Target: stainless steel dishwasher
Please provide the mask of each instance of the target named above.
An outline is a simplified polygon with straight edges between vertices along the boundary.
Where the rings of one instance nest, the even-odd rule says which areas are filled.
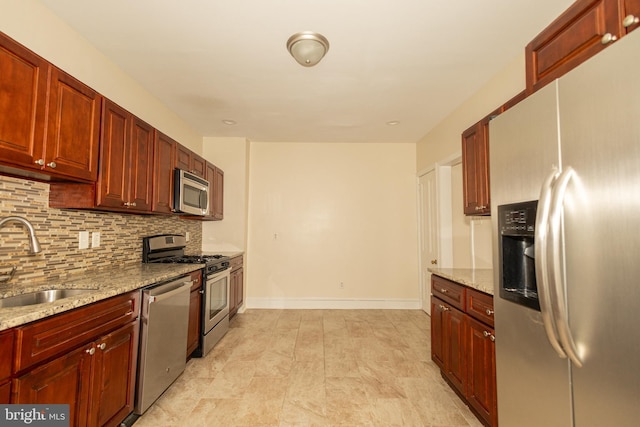
[[[190,289],[192,282],[189,275],[164,283],[158,284],[142,289],[140,351],[136,391],[136,400],[134,414],[142,415],[174,381],[184,371],[186,364],[186,356]]]

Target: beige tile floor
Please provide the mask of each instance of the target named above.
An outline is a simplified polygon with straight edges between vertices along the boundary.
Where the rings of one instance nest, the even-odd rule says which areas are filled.
[[[480,423],[443,380],[437,368],[430,359],[430,332],[429,317],[421,310],[265,310],[251,309],[234,317],[229,332],[205,358],[191,360],[183,374],[136,423],[133,427],[198,426],[417,426],[449,427],[466,426],[481,427]]]

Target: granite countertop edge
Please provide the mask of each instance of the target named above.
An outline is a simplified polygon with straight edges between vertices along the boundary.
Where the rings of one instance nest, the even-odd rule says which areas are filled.
[[[430,268],[427,270],[433,274],[477,290],[490,295],[494,295],[493,273],[493,269],[478,269],[456,268]]]
[[[53,289],[87,289],[92,291],[79,295],[60,299],[56,301],[19,307],[0,308],[0,331],[19,326],[57,314],[158,283],[161,283],[203,268],[203,264],[146,264],[140,263],[99,270],[88,270],[80,274],[76,274],[54,280],[33,282],[1,284],[0,289],[0,298],[5,298],[37,291]]]

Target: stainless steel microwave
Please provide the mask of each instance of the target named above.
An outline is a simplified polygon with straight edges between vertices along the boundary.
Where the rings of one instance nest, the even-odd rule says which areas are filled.
[[[209,214],[209,197],[210,185],[208,181],[198,176],[186,171],[176,168],[174,172],[174,209],[178,212],[195,215],[205,216]]]

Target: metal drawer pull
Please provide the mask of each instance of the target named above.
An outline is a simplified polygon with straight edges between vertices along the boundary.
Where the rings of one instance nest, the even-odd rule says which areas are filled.
[[[106,343],[102,343],[97,346],[100,350],[105,350],[106,346]]]
[[[486,209],[488,207],[485,205],[479,205],[481,206],[476,206],[475,209],[477,211]]]
[[[451,310],[449,308],[445,306],[440,304],[439,307],[442,311],[447,311]]]
[[[640,22],[640,18],[630,14],[631,15],[627,15],[623,20],[623,25],[626,29],[627,28],[635,24],[637,24]]]
[[[490,336],[491,335],[490,332],[489,332],[485,330],[484,332],[483,330],[483,334],[485,338]]]
[[[93,346],[92,348],[85,350],[85,352],[91,355],[94,355],[95,351],[95,349]]]
[[[444,288],[441,288],[440,291],[442,293],[446,293],[444,294],[448,293],[448,290]]]
[[[58,165],[54,162],[51,162],[46,165],[52,168],[56,168],[57,166]]]
[[[493,342],[495,342],[495,337],[492,333],[490,336],[490,340]]]
[[[494,311],[490,309],[486,309],[486,313],[489,317],[490,316],[494,313]]]
[[[44,159],[39,159],[34,162],[34,163],[40,166],[43,166],[45,164]]]

